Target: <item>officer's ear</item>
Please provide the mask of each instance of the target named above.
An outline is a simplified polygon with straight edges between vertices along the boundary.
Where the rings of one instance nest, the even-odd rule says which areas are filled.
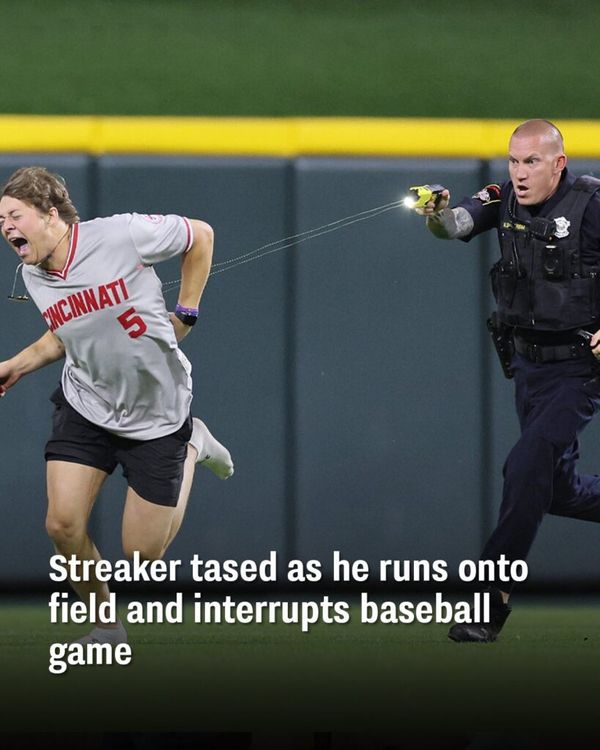
[[[563,153],[556,157],[555,168],[556,173],[561,173],[567,165],[567,156]]]

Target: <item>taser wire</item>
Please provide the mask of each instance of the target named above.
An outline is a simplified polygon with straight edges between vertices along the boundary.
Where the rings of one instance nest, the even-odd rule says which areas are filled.
[[[240,265],[251,262],[270,254],[275,253],[306,241],[346,227],[359,222],[372,218],[403,205],[403,201],[400,200],[359,212],[321,226],[265,244],[260,247],[231,259],[213,264],[209,276],[213,276],[232,269]],[[163,290],[167,292],[171,291],[180,283],[181,279],[163,282]]]

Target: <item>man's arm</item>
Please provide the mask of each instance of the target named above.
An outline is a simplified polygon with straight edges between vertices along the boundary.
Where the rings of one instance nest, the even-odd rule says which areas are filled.
[[[181,280],[178,303],[181,307],[194,310],[198,309],[201,297],[207,281],[212,262],[214,235],[212,228],[205,222],[198,220],[190,220],[193,234],[192,245],[182,258],[181,273]],[[172,319],[178,342],[192,329],[172,314]]]
[[[49,330],[43,336],[10,359],[0,363],[0,397],[5,395],[6,391],[15,384],[24,375],[41,368],[64,357],[65,349],[59,338]]]

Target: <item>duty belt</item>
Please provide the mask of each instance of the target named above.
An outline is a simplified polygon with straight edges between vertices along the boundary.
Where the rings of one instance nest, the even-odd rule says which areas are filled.
[[[514,343],[516,352],[532,362],[537,363],[543,363],[581,358],[589,355],[589,344],[583,340],[579,343],[558,345],[540,345],[529,342],[518,336],[514,336]]]

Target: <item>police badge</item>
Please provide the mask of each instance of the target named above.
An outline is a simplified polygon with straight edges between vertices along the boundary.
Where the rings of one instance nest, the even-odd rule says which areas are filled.
[[[569,229],[571,222],[564,217],[558,217],[554,219],[555,227],[555,232],[554,234],[556,238],[563,238],[569,235]]]

